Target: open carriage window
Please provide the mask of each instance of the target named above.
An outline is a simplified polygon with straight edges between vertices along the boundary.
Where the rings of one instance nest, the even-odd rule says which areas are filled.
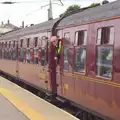
[[[86,60],[86,51],[87,37],[87,30],[80,30],[82,31],[77,31],[75,35],[75,40],[76,44],[75,42],[76,46],[75,49],[75,53],[74,68],[75,72],[79,72],[84,73],[85,72]]]
[[[11,41],[9,41],[9,49],[11,46]]]
[[[31,46],[30,45],[30,38],[28,38],[27,41],[27,47]]]
[[[80,45],[86,45],[87,39],[87,31],[85,30],[80,30],[82,31],[77,31],[75,37],[75,45],[79,46]]]
[[[98,30],[97,42],[96,57],[96,74],[99,76],[107,78],[112,78],[112,68],[113,54],[113,50],[114,34],[114,27],[104,27],[99,29]]]
[[[21,39],[20,43],[20,47],[23,47],[23,39]]]
[[[7,47],[7,42],[5,42],[5,47]]]
[[[34,46],[37,47],[38,43],[38,37],[35,37],[34,40]]]
[[[13,47],[15,47],[15,39],[13,42]]]
[[[114,27],[105,27],[98,29],[97,42],[98,45],[111,44],[113,44],[114,40]]]

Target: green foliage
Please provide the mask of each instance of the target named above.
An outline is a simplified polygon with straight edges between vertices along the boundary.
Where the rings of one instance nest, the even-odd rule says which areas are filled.
[[[89,6],[87,7],[95,7],[99,5],[99,3],[93,3]]]
[[[66,13],[67,13],[80,9],[80,5],[72,5],[70,6],[69,6],[65,12]]]

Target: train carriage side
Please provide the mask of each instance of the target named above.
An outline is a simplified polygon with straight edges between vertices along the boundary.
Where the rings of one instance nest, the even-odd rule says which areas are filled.
[[[6,73],[15,77],[17,77],[21,80],[22,80],[26,83],[32,86],[47,92],[57,92],[52,90],[55,88],[51,85],[50,72],[48,71],[49,67],[47,59],[47,48],[46,48],[48,40],[50,39],[51,35],[51,30],[52,26],[56,20],[57,19],[49,21],[34,26],[18,30],[7,34],[2,37],[1,38],[1,42],[10,40],[13,42],[15,41],[14,46],[11,46],[11,49],[14,49],[15,52],[17,52],[17,41],[18,43],[18,60],[17,62],[17,58],[13,59],[6,59],[4,56],[1,60],[0,58],[0,70]],[[5,67],[8,66],[10,67]],[[12,56],[14,56],[13,54]],[[4,51],[4,48],[3,49]]]
[[[78,13],[74,15],[67,18],[63,19],[58,27],[58,35],[64,38],[64,45],[62,50],[60,63],[57,67],[58,74],[56,80],[58,85],[57,90],[58,95],[68,100],[73,104],[81,108],[86,109],[86,107],[89,112],[93,112],[99,116],[108,119],[120,120],[120,106],[119,102],[120,98],[119,96],[120,86],[119,77],[120,79],[120,67],[119,63],[120,59],[119,50],[120,47],[119,36],[120,17],[114,17],[118,15],[120,8],[117,12],[115,9],[112,9],[113,15],[110,14],[110,7],[114,6],[119,7],[120,3],[119,0],[110,5],[106,5],[102,7],[98,7],[98,11],[102,11],[103,8],[107,9],[101,17],[94,13],[94,17],[91,9],[82,13]],[[84,15],[87,15],[91,15],[90,17],[86,16],[86,20]],[[91,20],[92,16],[95,19]],[[104,18],[99,20],[99,17]],[[103,15],[107,13],[107,16]],[[77,19],[75,18],[77,14]]]

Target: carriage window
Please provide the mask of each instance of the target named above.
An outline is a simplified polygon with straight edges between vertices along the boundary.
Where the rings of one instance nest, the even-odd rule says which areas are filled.
[[[87,39],[87,31],[86,30],[83,30],[76,32],[75,39],[75,44],[79,46],[80,45],[86,45]]]
[[[38,37],[35,37],[34,39],[34,41],[35,39],[34,44],[36,48],[38,44]]]
[[[20,47],[23,47],[23,39],[21,39]]]
[[[14,49],[12,53],[12,60],[16,60],[17,58],[16,50]]]
[[[46,40],[42,40],[41,46],[44,47],[45,47],[47,43],[46,44]]]
[[[20,48],[19,59],[22,63],[24,59],[24,52],[23,48]]]
[[[64,71],[68,71],[69,68],[67,67],[69,66],[68,59],[68,49],[66,48],[64,48]]]
[[[11,41],[9,41],[9,49],[11,46]]]
[[[113,54],[113,50],[114,34],[114,27],[106,27],[104,28],[98,29],[97,45],[96,56],[97,60],[96,58],[96,74],[99,76],[107,78],[112,78],[112,66]]]
[[[44,66],[45,64],[45,50],[43,48],[41,51],[41,65]]]
[[[0,58],[2,58],[2,43],[0,43]]]
[[[13,47],[15,47],[15,41],[13,41]]]
[[[27,47],[31,46],[30,45],[30,38],[28,38],[27,41]]]
[[[84,47],[80,47],[82,48],[78,48],[76,49],[75,58],[75,72],[85,72],[85,67],[86,61],[85,63],[86,59],[86,48]]]
[[[29,63],[30,63],[30,50],[28,50],[30,49],[26,50],[26,62]]]
[[[7,47],[7,42],[5,42],[5,47]]]
[[[104,27],[99,29],[98,30],[97,43],[97,44],[101,45],[99,44],[113,44],[114,38],[114,27]]]
[[[2,41],[2,49],[4,47],[4,43]]]
[[[38,52],[39,54],[38,49],[37,49],[35,50],[34,51],[34,64],[38,64]]]
[[[97,58],[96,65],[97,69],[96,67],[97,72],[96,70],[98,76],[100,76],[110,78],[112,77],[112,64],[113,56],[112,51],[113,53],[113,48],[111,47],[97,47]]]
[[[69,33],[65,33],[64,38],[68,41],[70,41],[70,33],[68,32]]]

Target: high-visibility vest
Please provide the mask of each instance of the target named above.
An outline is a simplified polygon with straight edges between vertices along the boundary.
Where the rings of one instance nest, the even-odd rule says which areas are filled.
[[[56,54],[59,55],[61,51],[62,47],[62,42],[61,39],[58,43],[57,47],[56,48]]]

